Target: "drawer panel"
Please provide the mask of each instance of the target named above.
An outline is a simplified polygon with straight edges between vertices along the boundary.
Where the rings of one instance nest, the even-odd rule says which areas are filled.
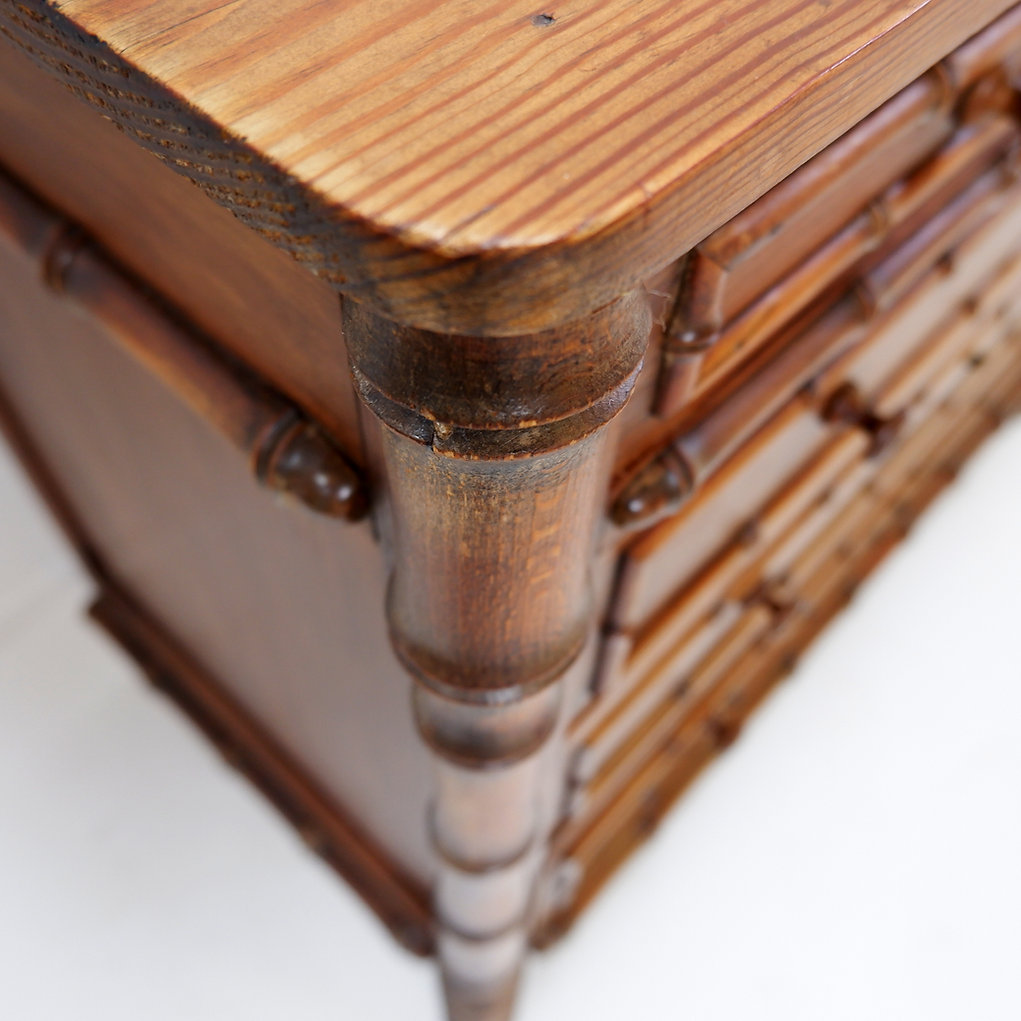
[[[623,554],[614,603],[608,619],[617,630],[635,630],[652,618],[671,596],[683,588],[694,574],[724,547],[746,521],[750,510],[759,507],[821,447],[831,434],[831,427],[821,420],[810,397],[798,397],[757,435],[719,473],[708,480],[697,499],[672,518],[635,540]]]
[[[929,377],[930,388],[924,399],[913,407],[902,435],[888,457],[881,461],[867,461],[851,469],[831,490],[826,501],[803,519],[760,565],[765,585],[782,591],[785,599],[792,605],[802,600],[805,580],[818,569],[819,559],[829,556],[829,535],[842,535],[852,550],[857,539],[848,516],[858,513],[861,495],[867,491],[874,498],[901,491],[907,479],[944,440],[946,414],[938,407],[950,395],[967,397],[973,385],[969,377],[976,375],[971,352],[995,342],[999,351],[1000,365],[1009,365],[1014,353],[1009,350],[1003,329],[985,333],[969,320],[967,334],[963,338],[960,328],[950,330],[944,343],[942,364],[933,379]],[[987,388],[995,377],[996,368],[978,374],[979,386]]]
[[[1021,7],[1015,7],[954,51],[943,62],[957,87],[964,88],[973,85],[983,76],[1002,68],[1008,78],[1021,69]]]
[[[830,615],[849,598],[857,585],[903,534],[904,527],[946,482],[946,462],[966,455],[992,427],[992,417],[983,408],[992,393],[998,401],[1021,401],[1021,341],[1017,338],[996,344],[990,358],[967,374],[967,382],[888,459],[874,464],[877,482],[862,488],[800,557],[791,573],[798,600],[789,614],[763,616],[764,608],[756,605],[747,616],[747,631],[736,626],[718,647],[719,662],[727,661],[727,668],[713,675],[707,670],[699,698],[680,710],[684,688],[666,689],[666,697],[651,709],[642,725],[581,751],[575,763],[575,779],[581,785],[570,806],[574,811],[557,833],[557,853],[573,860],[578,883],[597,882],[602,857],[621,853],[618,846],[639,840],[700,765],[733,739],[745,717]],[[594,736],[615,734],[611,723]]]
[[[1021,236],[1021,187],[996,167],[969,186],[938,220],[938,228],[918,242],[911,240],[872,269],[862,282],[871,289],[872,322],[850,304],[840,304],[769,357],[753,360],[711,411],[694,405],[693,415],[706,415],[670,443],[698,478],[703,471],[710,475],[685,508],[631,544],[623,558],[615,602],[608,619],[615,630],[634,631],[644,627],[724,547],[747,520],[824,442],[826,426],[795,422],[800,412],[812,417],[840,387],[852,383],[870,402],[878,399],[885,385],[900,371],[899,392],[907,393],[913,384],[906,368],[916,351],[944,332],[948,321],[973,317],[983,305],[982,290],[1015,257],[1017,236]],[[801,393],[780,416],[734,455],[732,451],[761,414],[781,405],[812,377],[815,396]],[[994,289],[991,301],[1006,303],[1007,296]],[[892,417],[896,412],[887,400],[882,410]]]
[[[662,611],[649,627],[632,636],[616,635],[619,650],[614,675],[598,698],[572,728],[572,739],[578,746],[572,774],[577,785],[593,784],[586,797],[600,797],[610,779],[595,779],[618,769],[631,756],[640,757],[683,717],[690,677],[720,677],[709,669],[738,648],[743,650],[774,629],[786,630],[785,618],[811,602],[815,579],[835,570],[834,559],[849,558],[861,545],[869,545],[881,516],[884,528],[898,530],[897,515],[883,502],[901,495],[909,481],[938,454],[953,446],[946,423],[957,429],[961,413],[953,409],[982,395],[1017,358],[1016,344],[1008,343],[1009,325],[997,316],[1005,283],[1002,273],[984,306],[944,331],[938,342],[913,359],[914,385],[909,389],[898,376],[897,382],[911,400],[902,434],[882,458],[866,457],[871,444],[864,433],[854,430],[837,438],[782,492],[774,498],[740,540],[735,540]],[[980,351],[992,352],[980,361],[973,356]]]
[[[885,188],[904,175],[949,137],[953,127],[947,85],[934,71],[918,80],[700,244],[691,255],[675,328],[698,335],[714,334],[835,234]]]
[[[760,584],[757,566],[763,555],[821,496],[848,466],[861,460],[872,441],[863,432],[853,429],[833,440],[757,514],[752,507],[734,539],[646,625],[637,632],[609,631],[604,637],[605,651],[597,685],[599,696],[574,726],[574,732],[581,740],[613,711],[626,692],[646,678],[665,657],[674,656],[693,663],[733,624],[735,611]]]
[[[898,304],[876,322],[873,335],[867,342],[836,364],[821,379],[819,385],[825,391],[843,382],[851,382],[865,394],[874,395],[911,354],[930,338],[938,335],[959,316],[974,316],[978,307],[985,308],[991,302],[1001,306],[1006,299],[996,287],[998,277],[1015,258],[1017,239],[1021,234],[1021,187],[1016,185],[1008,189],[996,191],[987,197],[989,203],[981,207],[983,228],[955,247],[946,247],[937,263]],[[990,286],[994,288],[990,296],[985,289]]]
[[[571,809],[575,812],[597,811],[617,793],[636,763],[645,759],[667,740],[685,717],[707,698],[746,653],[769,632],[774,622],[774,613],[762,604],[745,609],[740,620],[722,641],[688,673],[678,672],[670,662],[663,664],[663,676],[655,687],[658,694],[664,687],[668,693],[665,700],[646,699],[644,690],[623,706],[620,712],[606,721],[603,728],[577,754],[573,767],[573,776],[584,782]]]
[[[1007,342],[1001,335],[994,357],[977,369],[963,361],[952,376],[955,385],[942,406],[933,410],[878,469],[866,492],[864,501],[847,501],[846,509],[834,518],[785,570],[784,581],[798,601],[809,606],[820,600],[828,578],[836,569],[834,559],[849,558],[866,543],[871,533],[877,534],[888,528],[900,529],[900,520],[895,512],[902,502],[913,478],[945,470],[946,454],[974,427],[980,426],[983,416],[976,408],[1000,374],[1016,372],[1019,345]]]
[[[763,294],[754,304],[723,328],[701,357],[698,371],[682,401],[691,401],[716,385],[736,365],[767,344],[782,327],[826,291],[855,284],[872,304],[889,309],[940,257],[995,213],[995,198],[1005,179],[989,168],[1008,157],[1020,141],[1016,122],[1005,116],[993,113],[964,126],[944,149],[905,180],[896,183],[811,254],[797,269]]]
[[[866,267],[857,286],[864,288],[871,305],[881,310],[895,307],[928,272],[991,222],[1011,200],[1011,190],[1007,187],[1014,178],[1014,169],[1008,165],[985,172],[976,181],[910,232],[900,245],[872,267]]]
[[[1000,340],[1011,322],[1010,312],[1014,303],[1021,309],[1021,259],[1014,259],[999,275],[994,283],[985,289],[977,302],[966,302],[954,321],[922,348],[915,358],[888,377],[884,385],[870,403],[879,417],[892,417],[924,397],[926,392],[948,367],[965,352],[979,358],[984,351]]]

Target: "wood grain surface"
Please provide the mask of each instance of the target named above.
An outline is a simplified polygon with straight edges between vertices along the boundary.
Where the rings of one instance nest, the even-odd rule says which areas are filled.
[[[495,3],[388,0],[324,4],[303,0],[62,0],[1,0],[0,26],[19,44],[157,153],[326,277],[391,318],[439,331],[509,334],[554,326],[601,306],[683,252],[1010,6],[1009,0],[609,0],[560,2],[547,11],[523,0]]]
[[[351,381],[336,292],[244,225],[225,209],[215,205],[187,179],[174,173],[47,74],[0,37],[0,164],[54,209],[78,223],[113,256],[220,347],[224,353],[241,360],[323,424],[359,462],[365,464],[358,421],[358,403]]]

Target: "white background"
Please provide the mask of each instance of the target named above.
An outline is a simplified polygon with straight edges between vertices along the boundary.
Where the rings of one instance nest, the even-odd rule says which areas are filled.
[[[996,436],[756,717],[735,746],[694,785],[651,842],[618,875],[565,943],[530,963],[518,1021],[679,1018],[688,1021],[996,1021],[1021,1015],[1021,423]],[[80,615],[90,589],[6,454],[0,455],[0,1018],[22,1021],[439,1021],[438,992],[430,965],[401,952],[359,903],[165,701],[150,693],[126,658]]]

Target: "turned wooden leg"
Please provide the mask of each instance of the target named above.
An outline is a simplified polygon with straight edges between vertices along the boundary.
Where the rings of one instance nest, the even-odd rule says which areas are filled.
[[[584,646],[592,621],[588,578],[608,483],[610,438],[606,427],[629,396],[649,332],[648,310],[639,295],[629,295],[581,323],[544,335],[487,338],[443,336],[383,321],[350,302],[345,304],[345,329],[362,398],[382,421],[387,514],[380,524],[393,558],[387,610],[394,649],[412,677],[416,723],[434,758],[435,796],[429,824],[438,862],[434,899],[440,961],[451,1021],[507,1021],[528,941],[531,901],[546,842],[538,795],[543,784],[563,782],[545,767],[544,751],[559,719],[565,674]]]

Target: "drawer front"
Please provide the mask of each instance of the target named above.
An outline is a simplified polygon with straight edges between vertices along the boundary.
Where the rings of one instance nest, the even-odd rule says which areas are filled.
[[[678,296],[665,338],[653,409],[662,418],[674,417],[770,341],[801,310],[832,299],[832,294],[920,231],[957,194],[1018,143],[1016,84],[1021,64],[1021,17],[1014,9],[940,63],[699,244],[682,261]]]
[[[988,285],[996,267],[1016,251],[1016,227],[1021,199],[1017,151],[998,148],[1005,136],[996,132],[995,162],[937,213],[895,247],[863,262],[840,296],[819,311],[806,313],[776,336],[705,399],[693,401],[661,454],[652,456],[619,481],[613,514],[618,523],[632,528],[670,512],[670,499],[660,499],[664,484],[676,477],[674,505],[690,497],[759,427],[805,385],[824,392],[834,371],[828,364],[844,366],[864,347],[874,371],[886,363],[887,372],[902,356],[905,340],[921,343],[953,310],[955,303],[971,303],[976,290]],[[869,342],[885,331],[888,339],[881,344]]]
[[[1021,255],[1021,184],[996,165],[978,176],[931,221],[933,229],[910,235],[862,276],[859,285],[871,289],[862,306],[862,338],[841,350],[804,386],[799,378],[786,406],[710,473],[683,510],[623,547],[595,698],[572,724],[574,811],[586,816],[616,799],[638,769],[661,754],[677,732],[760,645],[782,644],[787,634],[804,632],[803,619],[823,603],[829,606],[892,544],[915,507],[903,494],[946,460],[945,452],[983,416],[976,409],[1001,378],[1016,378],[1021,326]],[[674,440],[674,448],[696,457],[730,429],[717,423],[741,419],[727,403],[743,401],[741,378],[716,410]],[[872,551],[858,563],[855,559],[861,549]]]
[[[609,620],[619,630],[636,630],[644,625],[742,528],[752,510],[764,504],[785,478],[793,475],[826,441],[833,430],[817,416],[814,403],[799,399],[770,423],[717,475],[711,479],[688,508],[631,544],[622,556],[617,589]]]
[[[698,335],[712,335],[822,246],[874,199],[946,141],[954,129],[947,84],[939,73],[933,72],[918,80],[700,244],[692,253],[674,327]]]
[[[850,465],[859,463],[871,445],[868,436],[859,430],[847,430],[825,445],[758,513],[748,515],[734,537],[642,627],[632,632],[613,630],[605,638],[605,651],[598,697],[575,725],[575,734],[583,740],[638,686],[656,687],[651,675],[664,673],[656,666],[670,659],[678,671],[693,666],[735,623],[742,607],[760,585],[762,553],[780,539],[820,498]]]
[[[702,655],[693,669],[682,669],[660,688],[660,700],[634,696],[622,703],[619,713],[584,735],[574,761],[575,794],[569,803],[570,812],[557,834],[556,857],[569,861],[576,888],[583,891],[598,885],[607,870],[650,831],[675,796],[710,757],[733,740],[745,718],[830,616],[846,603],[864,576],[878,563],[969,452],[992,428],[1004,408],[1021,405],[1021,330],[1009,318],[997,317],[1001,328],[994,343],[979,330],[971,333],[975,348],[988,348],[984,358],[961,357],[955,387],[882,458],[869,462],[843,500],[832,501],[823,527],[794,556],[787,574],[791,603],[781,614],[767,604],[749,603],[739,620],[733,618],[712,651]]]
[[[719,384],[727,375],[770,343],[797,314],[817,301],[826,302],[834,290],[856,289],[867,300],[890,308],[914,282],[912,275],[922,272],[995,212],[995,202],[982,201],[1002,188],[1004,174],[1012,173],[1021,136],[1016,121],[1001,113],[988,113],[963,126],[939,152],[906,178],[896,182],[817,248],[790,273],[780,279],[739,315],[725,322],[698,358],[698,369],[659,411],[667,416]]]

